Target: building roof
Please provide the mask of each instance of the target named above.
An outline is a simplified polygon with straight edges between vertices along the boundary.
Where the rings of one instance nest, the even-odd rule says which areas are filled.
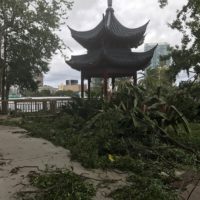
[[[68,61],[65,62],[74,69],[81,71],[84,78],[99,77],[115,77],[132,76],[139,70],[143,70],[149,65],[152,58],[157,45],[148,51],[138,53],[132,52],[131,47],[137,47],[143,43],[145,33],[148,23],[140,27],[135,29],[131,29],[124,26],[118,21],[114,14],[114,11],[112,7],[112,0],[108,0],[108,7],[105,15],[100,23],[93,29],[89,31],[82,32],[76,31],[70,28],[73,38],[89,51],[84,55],[74,56]]]
[[[147,26],[149,22],[138,28],[131,29],[124,26],[118,21],[114,14],[114,12],[113,8],[109,7],[106,11],[106,13],[101,21],[94,29],[87,31],[77,31],[69,27],[70,30],[73,38],[80,44],[85,48],[89,50],[92,50],[102,46],[103,45],[107,47],[113,46],[120,47],[136,48],[143,43]]]
[[[105,68],[106,69],[108,70],[112,68],[119,69],[120,67],[123,71],[125,69],[133,73],[135,71],[142,70],[148,66],[149,65],[154,53],[154,51],[157,46],[148,51],[139,53],[129,51],[122,49],[108,49],[102,48],[98,50],[96,50],[87,54],[78,56],[72,56],[71,60],[66,62],[73,68],[80,71],[91,71],[99,69],[101,69],[103,72]]]

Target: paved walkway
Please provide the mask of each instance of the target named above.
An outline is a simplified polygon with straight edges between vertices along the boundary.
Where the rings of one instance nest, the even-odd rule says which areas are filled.
[[[70,152],[63,148],[55,146],[46,140],[28,137],[25,131],[19,128],[15,127],[0,126],[0,200],[11,200],[15,199],[16,192],[28,190],[31,188],[24,186],[28,183],[27,176],[31,171],[37,171],[37,167],[41,170],[45,169],[46,165],[51,166],[55,166],[58,168],[64,168],[73,169],[74,173],[83,175],[89,178],[90,181],[96,186],[101,184],[101,187],[97,189],[97,194],[94,200],[109,200],[106,196],[110,191],[111,189],[115,189],[120,186],[125,184],[126,175],[114,172],[97,170],[87,170],[82,167],[79,163],[70,161]],[[200,185],[194,188],[195,180],[192,185],[190,180],[190,185],[187,186],[188,190],[183,193],[184,200],[200,200]],[[116,182],[110,185],[103,185],[104,180],[115,180]],[[188,199],[189,193],[194,190],[190,198]],[[190,175],[189,179],[192,177]]]
[[[86,170],[78,163],[70,161],[70,155],[69,151],[60,147],[56,147],[46,140],[34,138],[27,137],[25,131],[21,129],[16,127],[12,127],[0,126],[0,200],[10,200],[14,199],[15,193],[27,189],[24,185],[28,183],[27,176],[29,172],[33,171],[37,171],[37,167],[42,170],[45,169],[46,165],[52,166],[56,166],[58,168],[65,168],[72,169],[77,174],[84,174],[84,176],[91,178],[90,180],[96,185],[100,184],[104,179],[109,180],[116,180],[116,183],[109,186],[114,189],[125,183],[126,175],[113,172],[97,170]],[[108,186],[103,187],[97,190],[97,196],[93,199],[99,200],[109,199],[105,197],[109,192]],[[93,179],[97,179],[96,181]]]

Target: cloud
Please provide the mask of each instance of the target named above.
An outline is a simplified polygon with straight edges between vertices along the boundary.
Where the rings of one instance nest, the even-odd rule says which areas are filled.
[[[170,1],[168,6],[164,9],[160,9],[157,0],[113,0],[113,6],[115,10],[115,14],[119,21],[128,27],[134,28],[142,25],[150,19],[150,23],[148,27],[145,42],[157,43],[162,42],[167,42],[174,46],[175,44],[179,44],[181,39],[181,35],[177,31],[173,30],[168,27],[167,23],[172,22],[176,15],[176,10],[181,8],[183,4],[185,4],[187,0]],[[91,29],[95,27],[99,23],[102,18],[102,15],[107,7],[107,0],[75,0],[74,6],[72,10],[69,14],[69,18],[67,24],[71,27],[77,30],[83,31]],[[80,73],[71,69],[65,62],[63,57],[59,55],[54,56],[50,65],[50,72],[45,75],[45,84],[56,86],[60,83],[64,83],[66,79],[80,79]],[[64,40],[65,44],[71,48],[74,52],[66,51],[66,55],[71,56],[71,54],[77,55],[86,52],[77,42],[73,40],[67,27],[68,26],[64,26],[59,33],[60,37]],[[143,45],[137,50],[139,51],[143,50]]]

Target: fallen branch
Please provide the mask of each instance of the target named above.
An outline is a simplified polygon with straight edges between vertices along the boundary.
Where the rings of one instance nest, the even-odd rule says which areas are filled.
[[[200,182],[200,177],[191,191],[187,199],[188,200],[189,200],[196,189]]]
[[[157,127],[160,131],[162,134],[161,133],[162,138],[166,140],[173,145],[174,145],[187,151],[191,153],[196,154],[196,153],[193,149],[182,144],[178,142],[172,138],[167,134],[165,130],[164,130],[158,126]]]
[[[39,171],[44,172],[41,170],[40,169],[38,166],[22,166],[20,167],[16,167],[12,169],[9,173],[14,174],[18,173],[19,170],[25,168],[35,168]]]

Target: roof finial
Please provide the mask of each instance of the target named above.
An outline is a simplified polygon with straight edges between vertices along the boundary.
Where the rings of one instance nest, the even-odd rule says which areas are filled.
[[[108,0],[108,8],[112,8],[112,0]]]

